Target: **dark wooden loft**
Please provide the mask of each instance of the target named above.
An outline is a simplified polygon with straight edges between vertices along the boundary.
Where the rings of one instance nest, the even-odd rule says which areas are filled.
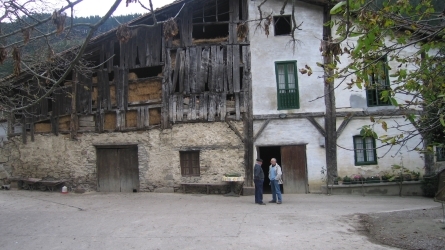
[[[163,38],[163,24],[150,28],[138,28],[133,30],[131,38],[126,42],[119,42],[114,32],[99,36],[92,41],[85,55],[85,60],[97,67],[90,73],[73,72],[63,85],[24,114],[17,116],[16,125],[21,124],[23,135],[29,131],[33,140],[34,133],[70,133],[73,138],[79,133],[88,132],[126,131],[156,128],[167,128],[178,122],[211,122],[243,119],[243,114],[249,111],[250,61],[250,48],[247,38],[238,39],[236,27],[247,15],[246,0],[217,0],[213,1],[193,1],[185,4],[176,21],[180,33],[170,41]],[[161,21],[176,15],[176,11],[182,7],[182,2],[161,10],[157,18]],[[134,21],[131,25],[153,23],[149,15]],[[199,15],[203,15],[200,20],[195,18]]]

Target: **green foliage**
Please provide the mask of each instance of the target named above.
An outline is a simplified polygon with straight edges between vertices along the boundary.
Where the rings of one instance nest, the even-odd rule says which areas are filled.
[[[394,175],[391,173],[386,171],[381,174],[381,178],[383,182],[386,182],[393,178]]]
[[[351,182],[351,178],[349,176],[345,176],[344,178],[343,176],[343,183],[346,184],[350,184]]]

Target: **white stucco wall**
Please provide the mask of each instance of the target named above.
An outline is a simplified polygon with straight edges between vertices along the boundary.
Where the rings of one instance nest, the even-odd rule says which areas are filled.
[[[274,36],[274,26],[270,25],[270,34],[267,38],[263,31],[255,30],[257,22],[251,22],[250,31],[252,70],[253,115],[260,115],[291,113],[325,112],[324,98],[313,100],[318,97],[322,97],[324,93],[323,71],[315,63],[323,61],[319,48],[322,36],[323,22],[323,9],[319,6],[303,3],[297,1],[296,12],[296,20],[299,25],[302,21],[301,30],[296,30],[296,36],[299,41],[294,54],[289,44],[291,36]],[[378,165],[355,166],[353,146],[353,135],[359,135],[361,126],[371,123],[369,117],[353,118],[336,142],[339,146],[337,150],[338,174],[342,176],[356,174],[375,175],[385,171],[390,171],[393,164],[400,165],[403,157],[403,164],[406,168],[421,172],[424,164],[421,155],[416,151],[412,151],[420,141],[419,137],[412,139],[404,146],[385,147],[377,149]],[[271,120],[265,129],[255,142],[255,147],[264,146],[274,146],[306,144],[307,163],[309,187],[309,192],[318,192],[322,184],[320,171],[322,167],[326,166],[325,149],[321,147],[319,142],[322,136],[307,119],[284,119],[282,120]],[[298,74],[300,109],[286,110],[277,110],[277,87],[275,69],[275,61],[297,60],[297,69],[304,68],[307,63],[313,70],[313,76]],[[360,89],[355,86],[351,89],[346,88],[346,82],[340,84],[340,79],[335,82],[337,87],[335,91],[337,111],[375,111],[385,109],[396,109],[392,106],[367,107],[365,88]],[[390,128],[395,123],[406,124],[403,117],[392,117],[386,120],[389,129],[386,133],[379,125],[374,128],[379,135],[385,134],[390,135],[401,133]],[[282,6],[283,1],[268,1],[262,7],[263,13],[278,15]],[[259,15],[257,7],[262,1],[249,1],[249,19],[258,19]],[[398,62],[389,62],[390,69],[389,74],[396,72],[399,68]],[[350,63],[349,54],[344,54],[341,59],[340,67]],[[254,121],[254,134],[256,134],[264,121]],[[401,54],[410,55],[415,52],[415,47],[408,47]],[[285,10],[284,15],[290,15],[291,11],[290,2]],[[315,118],[319,124],[324,128],[324,118]],[[405,96],[397,95],[396,99],[400,102],[404,102]],[[337,121],[337,129],[342,122],[343,118],[339,117]],[[412,70],[413,65],[401,66]],[[348,43],[353,44],[355,39],[349,39]],[[403,129],[409,129],[413,127],[409,125]],[[390,78],[391,83],[396,79]],[[377,143],[378,147],[382,145]]]
[[[358,174],[363,174],[367,176],[377,175],[384,171],[390,171],[393,164],[399,165],[403,164],[405,168],[416,171],[421,172],[423,171],[424,163],[422,156],[419,152],[414,150],[418,145],[420,139],[418,136],[408,141],[406,145],[402,146],[398,145],[381,147],[382,143],[377,140],[376,143],[377,164],[371,165],[355,166],[354,158],[353,143],[353,136],[360,135],[360,128],[364,125],[372,125],[368,117],[361,118],[353,118],[340,136],[337,141],[338,149],[337,147],[338,175],[344,177],[345,175]],[[387,119],[388,126],[388,130],[386,133],[381,126],[375,126],[374,131],[380,136],[384,134],[391,136],[400,134],[401,132],[393,128],[397,124],[407,124],[404,128],[408,131],[414,129],[412,125],[408,124],[403,117],[392,117],[392,119]],[[342,123],[339,119],[336,123]],[[404,135],[407,136],[406,132]]]
[[[296,13],[296,21],[298,24],[302,23],[301,30],[296,30],[296,37],[298,40],[294,54],[290,42],[291,36],[274,36],[274,26],[270,25],[270,34],[267,38],[263,30],[255,30],[257,22],[250,22],[251,60],[252,85],[253,101],[253,114],[270,114],[304,112],[320,112],[324,111],[324,103],[323,99],[310,102],[318,97],[323,95],[323,80],[319,77],[323,75],[322,69],[316,67],[316,62],[320,62],[323,60],[319,51],[320,41],[322,37],[323,19],[322,8],[318,6],[297,2]],[[297,60],[297,69],[304,68],[306,64],[312,67],[314,71],[310,77],[298,73],[298,82],[300,94],[300,109],[278,111],[277,100],[277,87],[275,69],[275,61],[290,61]],[[283,3],[282,1],[268,1],[262,7],[264,13],[273,13],[278,16]],[[259,19],[259,14],[257,7],[262,1],[249,1],[249,19]],[[291,15],[292,4],[290,2],[286,7],[284,15]]]

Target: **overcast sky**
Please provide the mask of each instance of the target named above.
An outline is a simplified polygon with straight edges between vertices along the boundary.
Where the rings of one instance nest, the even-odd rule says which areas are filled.
[[[74,8],[76,16],[92,16],[97,15],[101,16],[105,15],[114,2],[113,0],[85,0],[81,3],[80,3]],[[147,11],[140,6],[139,3],[132,3],[126,8],[126,2],[127,1],[123,0],[120,5],[114,13],[115,16],[120,15],[139,13],[147,13]],[[170,3],[175,0],[152,0],[154,8],[159,8]],[[146,7],[149,7],[149,0],[140,0]]]

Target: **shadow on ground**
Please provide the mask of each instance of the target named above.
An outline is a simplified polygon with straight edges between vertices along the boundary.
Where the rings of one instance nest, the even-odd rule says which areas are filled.
[[[433,208],[382,213],[360,214],[353,216],[361,222],[356,225],[357,231],[369,237],[372,242],[405,249],[413,249],[437,250],[445,248],[445,225],[443,222],[443,211],[441,206]]]

